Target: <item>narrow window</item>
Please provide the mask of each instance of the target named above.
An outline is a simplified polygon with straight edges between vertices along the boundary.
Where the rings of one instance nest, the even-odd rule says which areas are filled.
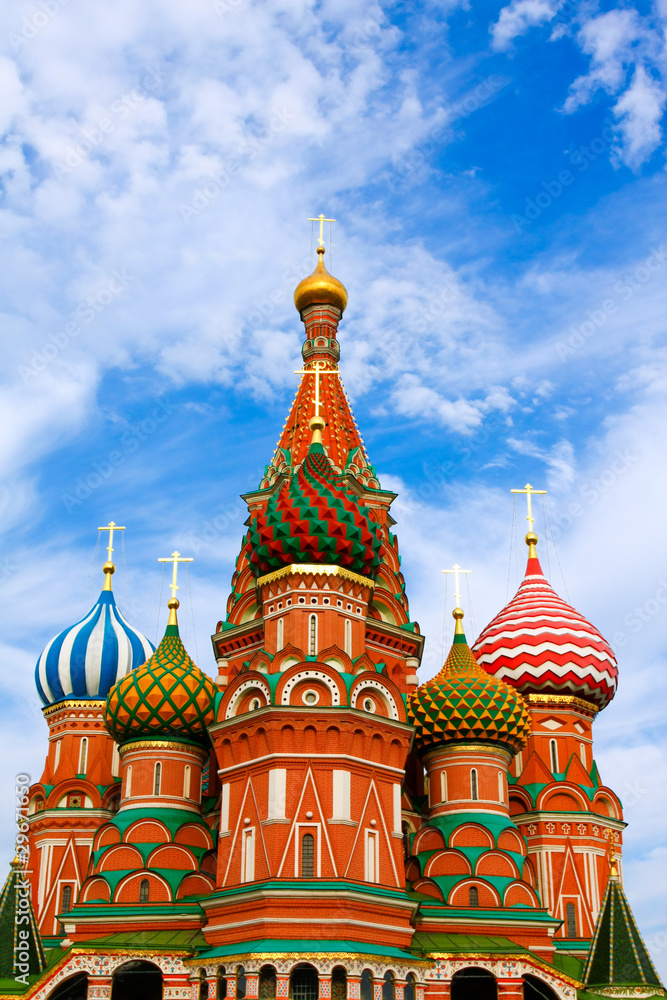
[[[268,808],[267,813],[267,819],[285,819],[286,797],[286,769],[282,768],[269,770]]]
[[[309,655],[313,656],[317,655],[317,616],[314,614],[310,616],[309,623]]]
[[[117,744],[114,744],[112,755],[112,762],[111,767],[112,775],[116,778],[119,774],[120,766],[120,762],[118,746]]]
[[[517,778],[521,775],[523,769],[522,756],[522,751],[518,751],[516,755],[515,760],[515,772]]]
[[[550,748],[551,768],[553,774],[558,773],[558,766],[557,745],[556,740],[552,739],[550,742]]]
[[[333,794],[332,819],[349,821],[351,818],[351,773],[347,771],[335,769],[332,774],[333,778]]]
[[[478,800],[478,781],[477,770],[473,768],[470,775],[471,781],[471,796],[472,800]]]
[[[221,807],[220,832],[225,832],[229,830],[230,795],[230,784],[227,783],[222,785],[221,794]]]
[[[185,799],[189,799],[191,790],[191,769],[190,765],[186,765],[184,771],[184,788],[183,795]]]
[[[395,985],[393,973],[390,971],[386,971],[384,978],[384,982],[382,986],[382,1000],[395,1000]]]
[[[131,798],[132,782],[132,765],[128,765],[126,772],[125,785],[125,798]]]
[[[443,770],[440,775],[441,793],[441,802],[443,803],[447,802],[447,773]]]
[[[580,756],[582,764],[587,768],[586,747],[584,743],[580,743]]]
[[[149,903],[149,879],[142,879],[140,883],[139,898],[139,903]]]
[[[351,657],[352,655],[352,624],[350,620],[346,619],[344,629],[344,650],[347,655]]]
[[[367,968],[362,972],[360,990],[361,1000],[373,1000],[373,977],[371,972]]]
[[[55,744],[55,752],[54,765],[54,769],[57,769],[60,761],[61,747],[61,740],[57,740]]]
[[[365,881],[375,883],[379,882],[379,840],[377,831],[366,830],[366,864]]]
[[[314,878],[314,837],[310,832],[303,835],[301,842],[301,876],[304,878]]]
[[[79,762],[79,768],[78,773],[85,775],[87,766],[88,740],[85,736],[81,739]]]
[[[61,913],[69,913],[71,909],[72,891],[71,886],[67,885],[63,888],[62,898]]]
[[[216,994],[217,1000],[226,1000],[227,994],[227,985],[226,970],[224,966],[218,968],[216,979]]]
[[[242,882],[248,882],[253,881],[255,876],[254,866],[255,858],[255,852],[254,829],[247,829],[243,831],[242,848]]]
[[[276,645],[277,651],[282,650],[284,643],[284,619],[280,618],[277,622],[277,636]]]
[[[577,929],[575,913],[575,904],[569,901],[566,905],[566,936],[569,938],[573,938],[577,936]]]
[[[498,774],[498,797],[500,802],[503,803],[505,802],[504,779],[503,773],[499,771]]]
[[[404,989],[404,1000],[416,1000],[415,995],[415,978],[413,974],[409,973],[407,977],[406,982]]]
[[[469,906],[479,907],[479,894],[477,886],[471,886],[469,890]]]
[[[402,789],[400,784],[393,784],[393,833],[402,834]]]
[[[155,766],[154,777],[154,795],[160,795],[161,789],[161,764],[157,762]]]

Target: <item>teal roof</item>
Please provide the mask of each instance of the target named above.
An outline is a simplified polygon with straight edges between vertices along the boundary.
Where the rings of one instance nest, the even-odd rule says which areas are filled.
[[[371,956],[379,955],[398,958],[408,962],[416,957],[409,951],[396,948],[346,940],[290,939],[261,939],[256,941],[251,941],[201,950],[198,955],[203,959],[251,954],[274,954],[278,952],[295,952],[300,954],[321,953],[334,953],[347,952]]]
[[[416,932],[412,939],[411,950],[425,954],[444,952],[445,953],[477,953],[500,954],[513,953],[511,954],[529,953],[528,949],[511,941],[504,937],[483,935],[452,934]]]

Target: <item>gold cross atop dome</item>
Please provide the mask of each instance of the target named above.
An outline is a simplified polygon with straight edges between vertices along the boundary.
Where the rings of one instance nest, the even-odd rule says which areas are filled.
[[[113,537],[114,531],[122,531],[126,530],[124,526],[118,526],[111,520],[108,525],[99,527],[98,531],[109,531],[109,543],[107,547],[108,558],[103,568],[105,578],[103,590],[108,591],[112,591],[111,581],[111,577],[115,570],[115,566],[112,560],[113,548]]]
[[[323,231],[325,222],[333,223],[337,221],[334,219],[325,218],[324,214],[320,214],[317,218],[309,218],[308,221],[315,222],[319,222],[319,229],[318,246],[322,247],[324,246]]]
[[[173,565],[173,570],[172,581],[170,585],[171,593],[171,597],[168,603],[170,614],[168,625],[177,625],[176,611],[179,606],[179,602],[175,595],[178,588],[177,581],[178,563],[188,563],[193,561],[193,557],[182,557],[178,551],[174,551],[170,557],[158,558],[157,562],[167,563],[171,562]]]
[[[525,494],[527,497],[527,520],[529,524],[529,530],[525,538],[526,543],[529,547],[529,558],[536,558],[537,556],[535,547],[538,540],[537,536],[533,530],[534,518],[532,512],[532,495],[547,495],[547,490],[536,490],[528,482],[523,489],[511,489],[512,494]]]
[[[462,569],[459,564],[454,564],[453,568],[440,571],[446,575],[453,574],[455,579],[455,585],[454,596],[456,603],[456,608],[454,609],[453,616],[456,620],[455,635],[463,634],[462,618],[464,614],[460,606],[461,602],[460,583],[460,575],[469,575],[473,571]]]
[[[313,432],[313,443],[322,443],[321,433],[326,423],[320,415],[320,408],[321,404],[320,395],[320,375],[339,375],[338,370],[327,368],[325,361],[315,361],[310,368],[303,367],[302,369],[295,371],[295,374],[303,375],[307,375],[311,374],[315,375],[315,398],[314,402],[315,410],[315,414],[310,423],[310,428]]]

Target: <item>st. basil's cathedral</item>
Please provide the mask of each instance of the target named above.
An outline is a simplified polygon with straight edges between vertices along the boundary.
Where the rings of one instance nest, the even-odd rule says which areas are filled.
[[[572,1000],[576,998],[665,996],[622,887],[623,808],[615,792],[603,783],[593,757],[593,722],[617,691],[617,665],[612,649],[592,624],[555,593],[542,571],[531,521],[525,576],[515,596],[469,646],[461,607],[454,609],[453,643],[441,671],[421,685],[417,676],[425,640],[410,613],[390,508],[396,495],[382,488],[356,426],[339,374],[338,326],[347,304],[347,290],[326,270],[321,244],[316,268],[295,290],[295,304],[305,327],[301,383],[277,447],[257,489],[243,497],[249,514],[224,617],[214,629],[215,681],[194,664],[179,635],[176,573],[184,557],[173,553],[173,582],[166,633],[156,649],[120,612],[112,590],[113,521],[100,598],[84,618],[52,639],[37,660],[36,683],[48,729],[48,750],[41,780],[25,789],[21,844],[0,897],[0,997],[45,1000],[196,998],[240,1000]]]

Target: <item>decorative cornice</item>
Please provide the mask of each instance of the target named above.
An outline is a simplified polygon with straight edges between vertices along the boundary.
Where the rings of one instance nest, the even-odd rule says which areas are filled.
[[[293,574],[303,574],[338,576],[342,578],[373,589],[376,585],[372,579],[353,572],[343,567],[331,564],[291,564],[257,578],[257,585],[261,586]]]
[[[425,762],[430,758],[437,758],[464,753],[487,753],[505,758],[509,765],[514,755],[512,751],[505,745],[499,742],[477,743],[468,742],[464,740],[450,741],[427,749],[422,758]]]
[[[530,693],[523,695],[530,705],[543,705],[554,704],[580,708],[594,715],[600,711],[600,707],[590,702],[571,695],[563,695],[536,693]]]
[[[175,750],[196,753],[204,760],[208,754],[208,750],[189,742],[181,742],[170,740],[140,740],[127,742],[119,746],[119,753],[121,756],[132,751],[142,749]]]
[[[83,700],[77,699],[65,699],[52,705],[42,708],[43,715],[47,718],[59,711],[65,711],[71,709],[90,709],[103,711],[106,703],[106,699],[87,699]]]

